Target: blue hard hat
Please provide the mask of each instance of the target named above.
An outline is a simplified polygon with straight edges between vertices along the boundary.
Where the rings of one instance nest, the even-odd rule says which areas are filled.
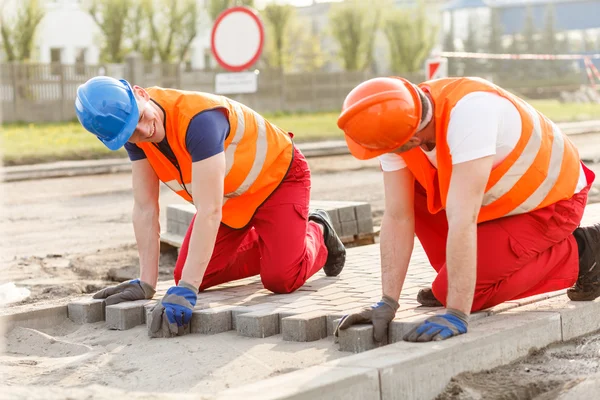
[[[126,80],[119,80],[105,76],[99,76],[90,79],[78,87],[75,103],[75,108],[78,119],[85,129],[97,136],[110,150],[116,150],[122,147],[129,139],[135,130],[139,120],[139,111],[132,87]]]

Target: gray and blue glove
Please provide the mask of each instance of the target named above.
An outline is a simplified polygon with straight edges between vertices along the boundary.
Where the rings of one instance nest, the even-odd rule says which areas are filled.
[[[373,339],[377,342],[387,341],[387,337],[389,324],[394,318],[399,305],[397,301],[388,296],[384,295],[378,303],[364,308],[359,312],[343,316],[335,330],[334,336],[339,337],[339,330],[344,330],[355,324],[366,324],[370,323],[374,326],[373,333]]]
[[[149,334],[152,337],[170,337],[185,334],[191,322],[192,314],[197,300],[198,288],[180,280],[178,285],[169,288],[167,292],[159,304],[158,302],[151,311],[151,316],[152,320]]]
[[[405,341],[414,342],[424,342],[444,340],[467,332],[468,322],[468,316],[464,313],[458,310],[452,309],[447,309],[445,314],[437,315],[426,320],[421,324],[413,329],[403,337]]]
[[[112,305],[127,301],[150,299],[154,296],[155,292],[154,288],[150,285],[138,279],[134,280],[126,281],[114,286],[103,289],[93,295],[93,299],[106,299],[106,305]]]

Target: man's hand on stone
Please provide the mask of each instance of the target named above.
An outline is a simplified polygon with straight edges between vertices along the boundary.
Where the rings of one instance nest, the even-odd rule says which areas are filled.
[[[154,296],[155,290],[152,286],[138,279],[124,282],[117,285],[103,289],[93,295],[93,299],[106,299],[106,305],[112,305],[127,301],[150,299]]]
[[[452,309],[447,309],[445,314],[438,315],[427,319],[423,323],[416,327],[404,336],[404,341],[415,342],[425,342],[443,340],[466,333],[468,325],[468,316],[464,313],[460,311]]]
[[[346,315],[341,319],[334,333],[335,337],[339,336],[339,330],[344,330],[355,324],[363,324],[372,323],[374,328],[373,333],[373,337],[376,342],[382,342],[387,336],[389,323],[394,319],[396,311],[399,307],[399,303],[390,297],[384,295],[379,302],[369,307],[365,307],[364,309],[357,313]]]
[[[155,305],[151,311],[151,325],[149,333],[150,337],[168,337],[184,335],[188,329],[191,322],[192,314],[197,300],[198,288],[195,287],[183,281],[179,281],[179,284],[170,288],[161,301]]]

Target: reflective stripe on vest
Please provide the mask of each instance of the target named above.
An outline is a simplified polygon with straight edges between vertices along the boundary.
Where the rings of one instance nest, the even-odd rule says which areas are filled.
[[[533,107],[527,103],[519,102],[523,109],[527,111],[533,123],[532,133],[526,146],[523,152],[515,162],[503,176],[484,195],[482,206],[489,205],[510,191],[529,169],[534,163],[542,144],[542,126],[541,117]],[[545,179],[531,195],[521,204],[506,215],[508,216],[528,212],[535,209],[543,201],[554,186],[560,174],[564,150],[564,143],[563,136],[554,123],[549,122],[553,132],[553,137],[550,160],[549,169]]]
[[[224,202],[230,198],[237,197],[241,195],[249,189],[255,182],[263,168],[265,162],[268,146],[266,134],[266,127],[264,118],[256,113],[253,113],[258,129],[256,141],[256,151],[252,166],[248,174],[240,186],[234,191],[225,194]],[[233,140],[225,151],[225,155],[228,167],[226,171],[226,177],[229,172],[234,162],[234,158],[237,145],[242,139],[244,135],[245,129],[244,113],[238,102],[231,101],[237,116],[238,125]]]

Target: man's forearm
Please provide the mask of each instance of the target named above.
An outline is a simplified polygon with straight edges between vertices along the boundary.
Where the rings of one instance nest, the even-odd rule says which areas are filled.
[[[397,220],[384,216],[382,223],[380,239],[381,262],[382,274],[382,286],[383,294],[388,296],[395,300],[398,300],[405,280],[408,267],[414,244],[414,222],[411,220]]]
[[[459,310],[469,315],[471,311],[473,300],[476,280],[477,262],[477,225],[473,222],[465,222],[463,223],[450,224],[448,235],[446,252],[447,256],[448,289],[447,302],[447,308],[451,308]]]
[[[159,212],[158,208],[153,208],[145,210],[134,206],[132,218],[135,235],[139,254],[140,272],[140,279],[155,288],[158,280],[158,272],[160,248],[160,235]]]
[[[202,215],[198,213],[196,216],[190,240],[188,254],[184,265],[181,279],[186,282],[198,288],[202,281],[213,252],[217,234],[221,220],[221,212],[214,212]]]

